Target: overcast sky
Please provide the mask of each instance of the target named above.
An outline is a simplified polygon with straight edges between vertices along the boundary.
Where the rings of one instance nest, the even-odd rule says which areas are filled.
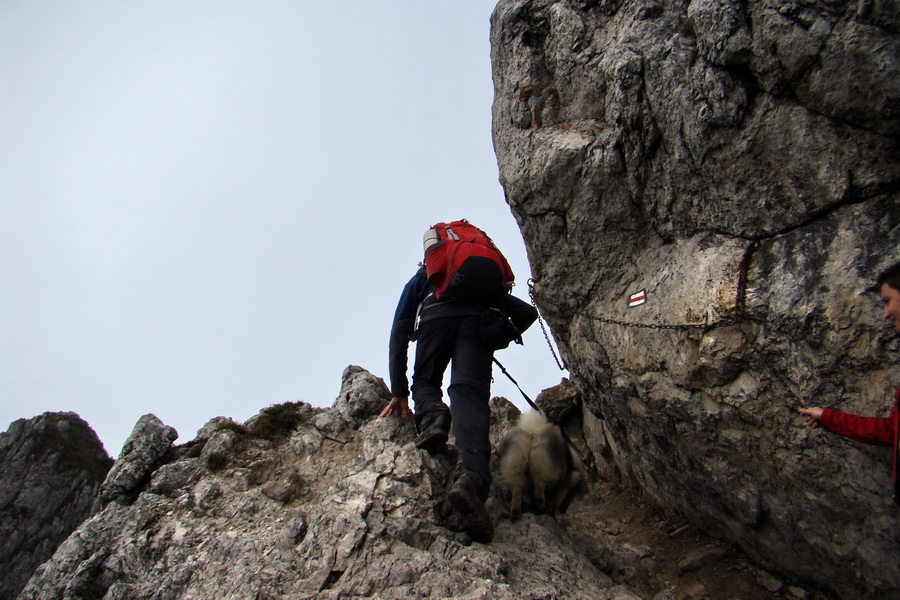
[[[528,264],[520,233],[504,199],[492,145],[489,22],[494,0],[398,2],[224,1],[85,2],[7,0],[0,11],[0,426],[47,411],[75,411],[90,423],[114,457],[140,416],[151,412],[180,432],[179,444],[191,440],[206,421],[221,414],[242,422],[269,405],[298,400],[329,407],[339,393],[343,368],[355,363],[387,379],[387,339],[399,293],[421,259],[421,233],[435,222],[465,217],[488,231],[508,257],[518,277],[517,295],[527,299]],[[563,377],[536,324],[525,336],[526,344],[497,354],[532,397]],[[494,393],[524,404],[514,387],[495,369]]]

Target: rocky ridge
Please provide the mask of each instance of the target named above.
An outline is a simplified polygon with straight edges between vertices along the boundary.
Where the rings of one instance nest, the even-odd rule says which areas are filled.
[[[412,424],[396,418],[376,418],[390,398],[384,382],[362,369],[352,366],[345,371],[341,393],[332,409],[317,409],[302,403],[272,406],[244,425],[222,418],[213,420],[187,445],[168,448],[161,460],[157,457],[160,440],[171,439],[170,429],[150,416],[141,419],[102,489],[117,489],[116,495],[101,494],[104,506],[61,544],[52,559],[40,566],[18,598],[22,600],[79,599],[296,598],[564,598],[631,600],[639,597],[598,569],[574,546],[564,528],[548,517],[526,515],[518,524],[500,523],[493,545],[472,544],[455,521],[443,494],[454,470],[454,455],[433,457],[414,447]],[[517,411],[513,405],[497,401],[496,436]]]
[[[5,433],[0,434],[0,574],[0,598],[13,598],[26,583],[37,566],[51,557],[58,545],[94,511],[100,488],[113,462],[92,429],[74,413],[47,413],[32,419],[21,419],[14,422]]]
[[[269,407],[243,425],[221,416],[212,420],[187,445],[171,446],[171,429],[151,415],[142,417],[102,487],[122,492],[109,498],[94,485],[94,511],[35,572],[17,599],[117,600],[213,598],[466,598],[661,600],[718,598],[828,600],[828,596],[791,584],[757,567],[728,546],[704,536],[682,520],[630,495],[627,490],[594,477],[589,495],[577,501],[564,519],[526,513],[515,524],[506,517],[509,496],[496,484],[488,504],[498,523],[494,544],[474,544],[462,532],[444,497],[456,461],[453,453],[433,457],[413,446],[413,425],[398,418],[376,418],[390,394],[382,381],[360,367],[347,367],[337,402],[326,410],[295,402]],[[538,402],[546,413],[561,423],[592,467],[584,438],[581,407],[576,387],[566,382],[539,395]],[[494,445],[519,413],[517,408],[503,398],[492,399]],[[151,458],[168,438],[162,457]]]

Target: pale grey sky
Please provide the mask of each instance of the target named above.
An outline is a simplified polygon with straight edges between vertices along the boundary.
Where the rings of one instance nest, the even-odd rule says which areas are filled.
[[[488,27],[494,0],[395,2],[222,1],[86,2],[9,0],[0,7],[0,428],[46,411],[75,411],[89,422],[114,456],[141,415],[153,412],[188,442],[208,419],[222,414],[242,422],[270,404],[299,400],[330,407],[339,391],[342,369],[355,363],[386,379],[388,333],[399,292],[421,258],[421,232],[435,222],[465,217],[488,231],[508,257],[517,275],[516,294],[527,300],[528,265],[519,230],[504,200],[490,134],[492,94]],[[497,354],[532,397],[562,378],[537,324],[526,335],[526,344]],[[516,389],[496,370],[494,393],[524,405]]]

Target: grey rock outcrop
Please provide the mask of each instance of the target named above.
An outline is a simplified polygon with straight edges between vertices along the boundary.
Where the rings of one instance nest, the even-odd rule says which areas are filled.
[[[455,454],[432,456],[414,447],[412,423],[398,418],[375,418],[385,404],[372,400],[383,395],[383,382],[358,368],[346,370],[339,399],[331,409],[317,409],[302,403],[270,407],[242,426],[223,419],[203,429],[204,438],[165,454],[164,462],[139,484],[132,503],[111,502],[76,530],[35,573],[19,600],[78,598],[148,600],[203,598],[412,598],[507,599],[563,597],[577,599],[636,600],[637,596],[598,570],[574,545],[564,527],[548,517],[525,515],[519,523],[499,522],[493,545],[471,544],[445,501],[445,490],[454,473]],[[516,408],[497,398],[491,404],[496,413],[494,439],[515,416]]]
[[[5,433],[0,434],[0,598],[15,598],[39,564],[50,558],[57,546],[90,515],[101,484],[113,462],[94,432],[76,413],[46,413],[32,419],[16,420]]]
[[[385,382],[361,367],[352,365],[346,368],[343,373],[341,391],[334,405],[345,421],[352,427],[357,428],[373,414],[377,414],[390,402],[391,394]]]
[[[522,230],[535,280],[535,295],[590,412],[597,466],[644,490],[660,505],[680,512],[704,530],[737,545],[763,565],[848,598],[900,598],[900,566],[896,565],[900,520],[890,500],[890,453],[805,428],[796,411],[806,405],[831,405],[851,412],[884,416],[900,376],[900,345],[880,322],[879,298],[867,290],[878,271],[900,259],[900,13],[895,2],[810,2],[502,0],[492,16],[493,136],[506,198]],[[643,291],[647,302],[629,309],[629,296]]]
[[[177,431],[161,422],[155,415],[149,414],[141,417],[125,442],[121,452],[100,489],[100,497],[103,503],[114,501],[121,502],[128,501],[137,488],[149,478],[150,474],[159,464],[178,436]]]

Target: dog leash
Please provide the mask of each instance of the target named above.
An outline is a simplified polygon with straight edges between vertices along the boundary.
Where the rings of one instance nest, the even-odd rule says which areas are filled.
[[[503,364],[499,362],[495,356],[492,361],[498,365],[504,375],[514,384],[531,407],[546,417],[541,409],[534,403],[530,397],[526,394],[518,383],[511,375],[506,369]]]
[[[498,360],[494,356],[493,362],[498,365],[504,375],[514,384],[531,407],[543,416],[556,427],[557,427],[566,443],[573,448],[575,447],[573,443],[565,431],[559,423],[552,423],[547,416],[524,391],[518,383]]]

